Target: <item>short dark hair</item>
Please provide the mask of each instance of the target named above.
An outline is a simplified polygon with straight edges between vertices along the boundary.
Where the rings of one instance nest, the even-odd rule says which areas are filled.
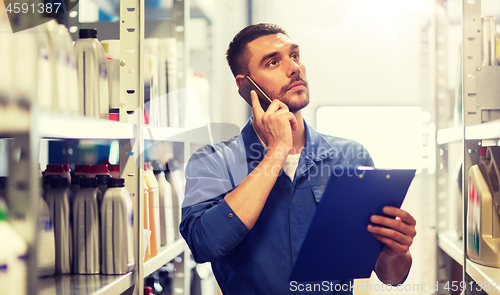
[[[226,54],[226,58],[234,77],[235,77],[239,74],[249,75],[247,48],[247,44],[258,38],[263,36],[272,35],[280,33],[288,36],[284,30],[280,27],[278,25],[266,23],[260,23],[258,24],[250,25],[242,29],[233,39],[230,43]]]

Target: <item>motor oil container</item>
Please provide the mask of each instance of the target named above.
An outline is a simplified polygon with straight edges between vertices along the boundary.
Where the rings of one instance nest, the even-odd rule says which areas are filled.
[[[45,171],[45,176],[52,175],[60,175],[60,176],[68,179],[68,187],[71,182],[71,176],[69,170],[69,164],[66,171],[63,164],[48,164]]]
[[[98,201],[101,197],[101,193],[97,187],[97,183],[95,178],[82,178],[80,181],[80,189],[77,193],[74,199],[73,209],[74,241],[74,272],[78,274],[96,274],[100,273],[100,256],[99,211]]]
[[[0,290],[6,294],[27,294],[27,255],[28,247],[26,242],[9,223],[7,217],[7,209],[6,202],[0,199],[0,235],[4,241],[8,241],[8,243],[0,243]]]
[[[80,180],[81,178],[85,178],[88,176],[84,175],[73,175],[72,178],[72,182],[70,186],[70,191],[71,191],[73,196],[76,196],[76,194],[80,188]]]
[[[55,252],[56,274],[68,274],[72,272],[73,259],[73,255],[72,204],[72,193],[68,187],[67,180],[66,178],[53,178],[51,181],[51,188],[46,194],[46,200],[53,219],[53,223],[55,239]]]
[[[130,194],[126,189],[123,178],[108,178],[108,188],[102,199],[101,206],[101,223],[102,229],[101,233],[102,249],[102,268],[101,270],[103,274],[123,274],[133,270],[135,266],[133,236],[133,206]]]
[[[39,196],[39,219],[37,253],[37,261],[38,275],[41,277],[54,275],[55,271],[55,240],[53,224],[52,217],[49,209],[47,204],[43,198]]]
[[[160,240],[161,234],[160,234],[159,199],[159,190],[155,182],[155,178],[150,175],[147,162],[144,167],[144,179],[146,183],[148,188],[149,206],[149,223],[151,234],[150,240],[151,250],[151,257],[156,256],[159,250],[160,246]]]
[[[97,186],[101,192],[102,196],[104,196],[106,189],[107,191],[108,185],[108,179],[112,177],[109,175],[96,175]]]
[[[110,120],[114,120],[119,121],[120,95],[120,40],[102,40],[101,43],[103,47],[106,57],[106,63],[108,74],[108,86],[109,100]],[[115,118],[111,118],[111,113],[118,113],[118,116]]]
[[[499,147],[488,147],[484,160],[477,165],[473,165],[469,170],[469,190],[467,214],[467,253],[469,258],[476,263],[491,267],[500,268],[500,220],[498,210],[498,201],[500,200],[499,183],[499,177],[500,151]]]
[[[78,78],[78,83],[80,106],[79,108],[83,111],[82,115],[97,118],[108,119],[109,108],[107,71],[106,66],[106,60],[103,48],[97,37],[97,29],[80,29],[79,34],[80,39],[75,42],[74,47],[77,62]]]
[[[107,175],[111,176],[111,174],[109,172],[108,165],[104,164],[100,164],[96,165],[91,165],[90,170],[90,175],[89,173],[88,177],[95,177],[98,175]]]
[[[159,187],[159,198],[160,220],[161,247],[162,246],[173,243],[175,241],[174,232],[174,223],[172,209],[173,211],[172,200],[172,188],[170,184],[166,179],[164,172],[165,166],[156,160],[153,164],[153,171]]]

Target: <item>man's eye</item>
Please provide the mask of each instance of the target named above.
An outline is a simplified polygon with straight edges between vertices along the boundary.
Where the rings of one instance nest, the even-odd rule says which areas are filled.
[[[294,59],[298,59],[299,57],[300,56],[296,53],[294,53],[290,56]]]
[[[277,65],[277,61],[272,61],[267,65],[272,66]]]

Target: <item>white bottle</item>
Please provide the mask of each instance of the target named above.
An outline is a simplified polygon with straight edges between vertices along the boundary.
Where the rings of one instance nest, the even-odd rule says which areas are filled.
[[[66,74],[65,48],[62,43],[62,41],[59,37],[59,25],[54,19],[45,23],[49,40],[49,55],[51,62],[52,87],[53,91],[53,111],[59,113],[67,114],[68,110],[68,101],[66,87],[67,87]]]
[[[14,34],[9,33],[12,42],[11,47],[12,58],[11,62],[12,76],[12,89],[13,101],[19,105],[29,107],[34,100],[38,98],[38,107],[43,110],[50,109],[51,105],[51,101],[46,101],[47,96],[36,97],[38,92],[43,90],[45,86],[39,87],[44,83],[42,78],[38,79],[40,72],[39,55],[41,55],[40,51],[46,52],[46,42],[41,46],[42,41],[38,37],[39,33],[36,28],[32,28]],[[46,71],[51,71],[44,67]],[[45,76],[48,76],[47,72],[45,72]]]
[[[99,212],[98,201],[101,197],[101,193],[97,187],[97,183],[95,178],[83,178],[79,180],[81,187],[74,198],[73,207],[74,253],[74,272],[78,274],[96,274],[100,273],[100,245],[99,222]]]
[[[159,185],[159,197],[160,219],[161,245],[162,246],[173,243],[175,240],[174,233],[175,233],[173,216],[172,211],[172,188],[170,184],[166,179],[164,172],[165,168],[162,164],[157,161],[153,162],[153,170],[156,179]]]
[[[71,176],[69,170],[69,164],[68,166],[68,170],[66,171],[63,164],[47,164],[46,169],[44,174],[45,176],[52,175],[59,175],[64,178],[68,179],[68,184],[71,183]]]
[[[98,185],[99,190],[100,190],[102,195],[104,195],[106,190],[107,190],[108,186],[108,179],[112,177],[109,175],[96,175],[97,187]]]
[[[80,29],[79,36],[81,38],[76,41],[74,46],[77,63],[78,75],[80,108],[83,112],[82,115],[95,118],[108,119],[109,113],[108,84],[107,77],[106,60],[103,48],[97,38],[97,29]]]
[[[135,267],[133,239],[134,235],[133,230],[133,206],[130,194],[125,188],[124,182],[124,178],[108,178],[108,188],[102,199],[101,206],[101,223],[102,229],[101,233],[102,249],[102,268],[101,270],[103,274],[123,274],[132,271]]]
[[[53,224],[51,214],[47,204],[43,198],[39,197],[39,223],[37,251],[37,261],[38,275],[41,277],[54,275],[55,271],[55,240]]]
[[[0,289],[3,295],[4,294],[27,294],[27,287],[28,283],[27,278],[27,255],[28,247],[26,242],[7,221],[7,210],[6,203],[0,199],[0,235],[4,241],[8,241],[8,243],[0,243]]]
[[[108,82],[109,104],[110,115],[109,119],[112,120],[119,121],[120,95],[120,40],[102,40],[101,43],[103,47],[106,57],[106,63],[108,74]]]
[[[68,182],[66,178],[55,178],[51,180],[51,188],[46,194],[46,198],[47,204],[51,212],[53,219],[55,240],[56,266],[56,274],[68,274],[72,272],[73,252],[72,213],[72,194],[68,187]]]

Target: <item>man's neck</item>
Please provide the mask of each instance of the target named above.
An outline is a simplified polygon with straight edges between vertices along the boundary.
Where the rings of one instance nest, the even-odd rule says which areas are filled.
[[[290,154],[300,154],[305,144],[305,129],[304,122],[303,120],[301,111],[300,110],[297,112],[293,114],[295,115],[297,122],[297,129],[292,131],[293,144],[293,148]]]

